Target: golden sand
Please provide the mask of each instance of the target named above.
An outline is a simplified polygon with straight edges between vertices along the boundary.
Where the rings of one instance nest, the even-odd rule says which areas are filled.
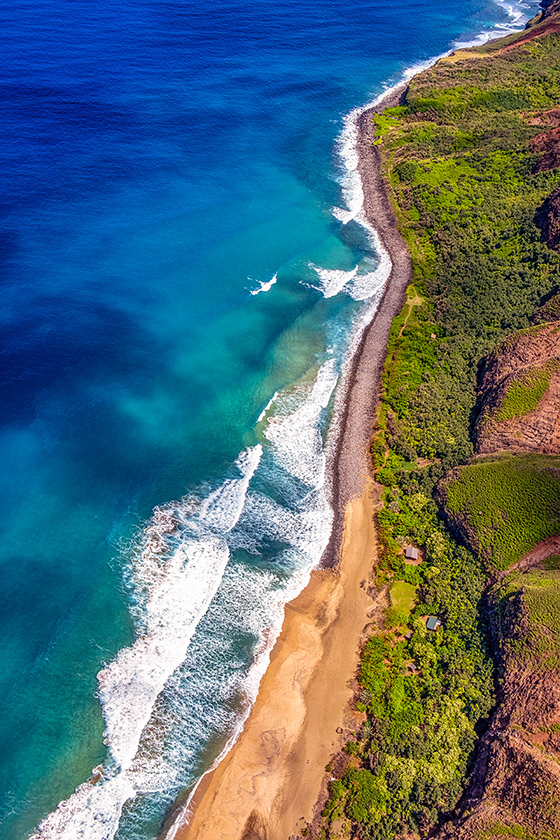
[[[286,840],[305,821],[310,820],[327,764],[338,747],[337,729],[343,721],[345,708],[351,696],[350,682],[358,665],[359,643],[373,603],[364,590],[377,552],[373,516],[372,485],[369,481],[363,495],[347,504],[340,564],[338,570],[315,570],[305,590],[287,607],[282,631],[273,650],[270,665],[263,678],[255,705],[238,742],[214,772],[205,778],[194,799],[192,821],[177,831],[176,840],[240,840],[246,832],[253,838],[265,837],[269,840]]]
[[[392,320],[402,307],[411,275],[410,255],[398,230],[381,169],[379,152],[375,142],[374,113],[398,102],[403,89],[394,89],[373,109],[363,112],[357,121],[359,169],[364,189],[364,209],[369,222],[375,227],[391,260],[392,268],[372,323],[366,328],[348,373],[338,448],[330,466],[333,494],[334,525],[329,548],[322,561],[331,568],[313,571],[308,587],[287,607],[282,632],[276,644],[253,710],[237,743],[212,774],[206,775],[193,798],[190,822],[179,829],[175,840],[286,840],[311,821],[330,758],[343,743],[344,736],[336,733],[344,723],[351,694],[350,683],[358,667],[360,643],[375,607],[365,590],[376,556],[373,486],[368,470],[368,449],[374,426],[380,379]]]

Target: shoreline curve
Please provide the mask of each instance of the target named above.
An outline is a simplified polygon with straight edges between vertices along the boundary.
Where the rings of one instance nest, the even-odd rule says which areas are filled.
[[[391,261],[391,268],[377,308],[370,322],[366,325],[349,367],[346,381],[342,386],[345,390],[339,433],[331,463],[327,466],[331,474],[332,488],[331,502],[335,515],[330,539],[319,567],[335,568],[338,563],[346,506],[350,500],[362,492],[365,477],[369,474],[369,459],[366,455],[374,429],[375,411],[378,401],[381,374],[385,360],[388,338],[393,318],[397,315],[405,301],[406,289],[412,276],[412,264],[406,244],[397,228],[396,220],[381,170],[379,152],[373,142],[376,136],[371,116],[399,103],[407,90],[407,82],[392,88],[381,98],[361,111],[357,119],[357,133],[356,148],[359,160],[358,169],[362,183],[364,198],[363,211],[367,222],[376,232]]]
[[[254,705],[235,744],[215,768],[204,774],[187,806],[179,802],[163,837],[173,840],[283,840],[312,820],[328,762],[345,740],[343,725],[352,690],[351,685],[358,663],[361,639],[376,610],[376,602],[368,593],[368,580],[376,554],[376,535],[374,526],[375,492],[370,473],[368,447],[373,431],[381,376],[391,324],[404,302],[413,266],[405,243],[398,230],[374,144],[373,114],[397,104],[406,88],[404,83],[358,114],[356,147],[364,195],[364,211],[368,224],[375,229],[393,264],[376,311],[364,330],[347,372],[338,438],[329,464],[334,522],[329,543],[318,568],[312,571],[309,583],[296,599],[286,605],[282,631],[275,644]]]

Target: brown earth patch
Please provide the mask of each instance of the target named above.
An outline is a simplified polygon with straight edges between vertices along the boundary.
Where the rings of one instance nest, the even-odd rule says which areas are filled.
[[[555,128],[560,127],[560,108],[553,108],[527,117],[527,121],[529,125]]]
[[[560,32],[560,21],[559,17],[560,9],[560,0],[553,0],[549,2],[544,1],[541,5],[544,7],[542,13],[529,24],[529,28],[523,31],[517,38],[502,49],[501,52],[506,52],[530,41],[536,38],[555,33]]]
[[[485,404],[488,419],[477,428],[477,454],[484,455],[506,450],[525,452],[539,452],[547,454],[560,454],[560,360],[558,360],[558,366],[550,375],[550,383],[537,408],[521,416],[501,421],[490,419],[495,407],[502,402],[508,389],[516,380],[514,375],[510,376],[494,389]]]
[[[481,378],[480,385],[482,391],[489,388],[509,375],[522,369],[535,367],[541,365],[560,354],[560,329],[558,324],[552,323],[548,323],[515,333],[499,345],[494,353],[486,358]]]
[[[499,610],[494,610],[494,636],[500,636],[498,646],[501,665],[502,685],[500,702],[487,731],[481,740],[471,784],[454,817],[436,832],[435,840],[490,840],[504,835],[496,829],[500,826],[523,828],[527,834],[550,838],[560,836],[560,738],[557,729],[560,718],[560,673],[556,670],[537,667],[531,660],[520,662],[515,655],[515,641],[527,633],[528,617],[521,590]]]
[[[560,454],[560,329],[557,323],[545,323],[513,335],[486,359],[480,380],[479,397],[480,413],[475,432],[477,454],[481,455],[507,450]],[[519,383],[528,382],[532,376],[549,376],[548,386],[536,408],[522,415],[500,420],[499,412],[510,389]]]
[[[515,570],[524,571],[541,566],[547,558],[556,555],[560,555],[560,535],[550,537],[539,543],[518,562],[511,567],[508,571],[501,574],[502,578],[511,571]]]
[[[548,171],[556,168],[560,166],[560,127],[555,127],[533,137],[529,144],[531,151],[542,154],[533,167],[534,172]]]
[[[545,301],[537,311],[532,319],[535,324],[546,322],[554,322],[560,320],[560,292],[557,291]]]
[[[542,233],[543,240],[553,250],[560,251],[560,187],[554,190],[546,199],[538,210],[536,215],[535,220]]]
[[[555,19],[545,21],[542,23],[538,24],[511,44],[506,46],[501,52],[507,52],[538,37],[540,37],[560,32],[560,21]]]

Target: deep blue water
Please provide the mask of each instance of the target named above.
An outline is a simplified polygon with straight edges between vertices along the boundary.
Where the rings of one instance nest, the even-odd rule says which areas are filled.
[[[345,174],[335,147],[348,111],[369,101],[407,68],[513,18],[511,10],[488,0],[404,0],[397,6],[384,0],[119,0],[13,0],[0,8],[1,323],[0,478],[0,832],[4,840],[23,839],[101,763],[107,779],[70,802],[71,815],[44,827],[40,837],[111,838],[127,795],[118,838],[154,838],[173,795],[193,782],[222,748],[253,691],[259,673],[249,670],[255,656],[263,669],[262,631],[281,620],[281,604],[302,582],[328,536],[329,518],[323,490],[321,437],[332,411],[331,395],[355,321],[364,310],[350,271],[377,290],[375,247],[359,223],[342,224],[331,209],[346,206],[341,190]],[[98,698],[97,672],[121,651],[120,676],[111,677]],[[102,703],[109,723],[109,754],[103,743]],[[130,646],[143,633],[146,647]],[[268,415],[256,422],[275,393]],[[175,502],[154,517],[153,508]]]

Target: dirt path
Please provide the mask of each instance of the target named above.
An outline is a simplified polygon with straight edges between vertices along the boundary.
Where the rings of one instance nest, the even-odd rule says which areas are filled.
[[[514,571],[525,572],[537,567],[545,560],[549,557],[555,555],[560,555],[560,535],[550,537],[539,543],[529,552],[525,556],[505,570],[495,573],[489,580],[490,587],[500,583]]]
[[[423,298],[419,295],[415,289],[411,286],[407,295],[406,303],[405,305],[408,309],[406,316],[398,336],[399,340],[401,338],[410,318],[413,308],[420,305],[424,302]],[[413,296],[410,293],[412,290]]]
[[[537,566],[549,557],[555,555],[560,555],[560,535],[548,538],[537,545],[519,561],[510,568],[506,574],[515,570],[526,571]]]

